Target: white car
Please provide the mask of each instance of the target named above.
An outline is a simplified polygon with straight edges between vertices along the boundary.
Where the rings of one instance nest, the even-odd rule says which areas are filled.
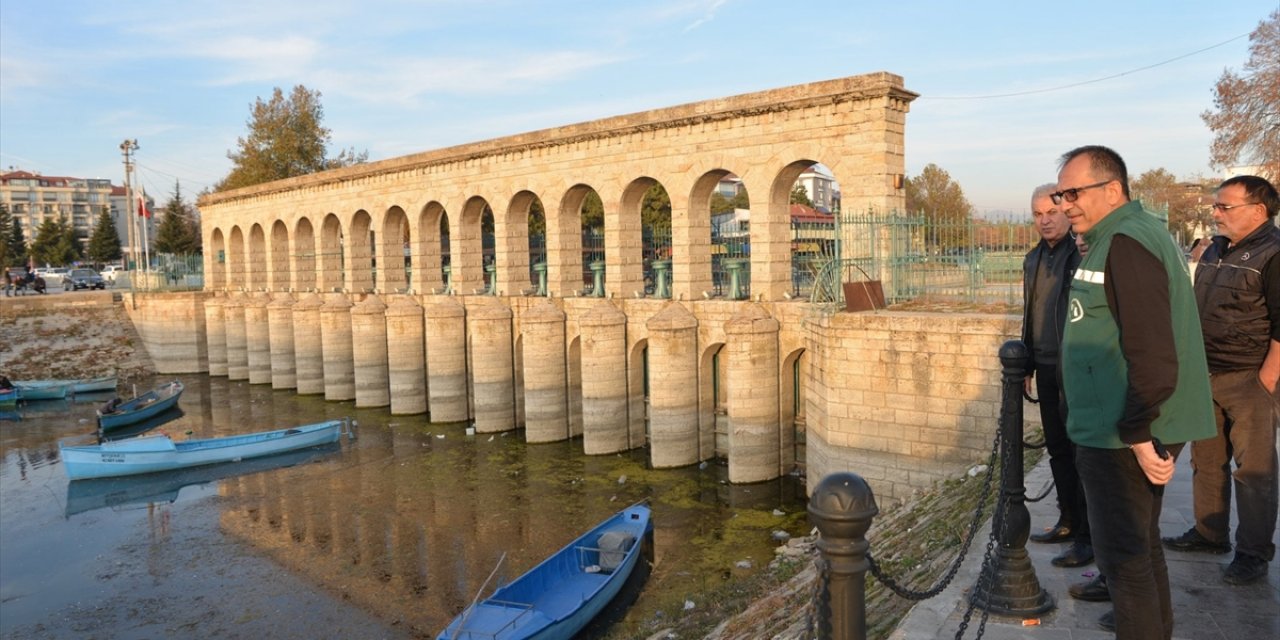
[[[103,279],[109,283],[114,284],[116,280],[117,275],[126,271],[124,267],[120,265],[110,265],[105,267],[100,273]]]
[[[37,269],[36,274],[44,279],[47,288],[60,287],[65,277],[69,272],[69,268],[48,268],[46,269]]]

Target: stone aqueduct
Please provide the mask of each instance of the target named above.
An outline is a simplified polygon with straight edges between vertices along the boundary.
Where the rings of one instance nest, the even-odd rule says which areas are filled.
[[[803,421],[810,476],[853,466],[886,484],[876,490],[894,496],[969,460],[983,447],[979,418],[994,414],[989,357],[1006,326],[1004,320],[930,320],[826,312],[785,296],[791,278],[789,194],[798,175],[818,161],[828,167],[842,188],[844,210],[892,211],[903,207],[904,129],[911,94],[897,75],[875,73],[627,115],[349,167],[207,196],[201,202],[205,252],[205,291],[192,294],[135,294],[130,312],[158,366],[173,372],[197,370],[409,414],[427,414],[435,422],[471,420],[479,433],[523,429],[533,443],[581,437],[585,454],[605,454],[645,446],[655,467],[683,466],[720,455],[727,459],[731,483],[759,482],[784,475],[794,468],[796,421]],[[750,231],[751,300],[705,299],[712,282],[709,200],[720,178],[736,173],[753,197]],[[643,193],[657,181],[672,200],[671,299],[644,296],[640,210]],[[583,297],[580,208],[592,188],[605,206],[605,297]],[[528,212],[536,197],[545,209],[547,296],[529,295]],[[495,285],[486,295],[480,224],[484,211],[493,211]],[[449,217],[451,283],[441,277],[441,218]],[[412,275],[400,267],[406,236]],[[895,335],[915,341],[906,347],[891,342]],[[717,440],[717,413],[727,432]]]

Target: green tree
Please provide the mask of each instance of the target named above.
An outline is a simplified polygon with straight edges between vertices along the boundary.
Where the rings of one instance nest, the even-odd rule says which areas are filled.
[[[72,226],[66,222],[65,216],[57,218],[46,218],[37,229],[30,248],[30,254],[37,264],[46,265],[67,265],[79,259],[80,255]]]
[[[323,115],[320,92],[308,90],[304,85],[296,85],[287,98],[279,87],[274,88],[272,98],[265,103],[260,97],[251,108],[247,135],[237,139],[237,151],[227,153],[233,164],[231,172],[215,187],[215,191],[224,191],[361,163],[367,160],[367,151],[358,153],[353,149],[342,150],[334,157],[327,156],[332,132],[322,125]]]
[[[109,207],[103,206],[92,233],[86,252],[86,257],[96,265],[100,265],[119,260],[123,257],[121,242],[114,223],[109,212]]]
[[[729,200],[722,195],[719,191],[714,191],[710,197],[709,206],[710,213],[713,215],[731,212],[733,208]]]
[[[1214,87],[1215,109],[1202,112],[1201,117],[1214,135],[1210,151],[1211,161],[1216,166],[1229,166],[1240,160],[1262,166],[1273,181],[1280,178],[1280,9],[1277,9],[1250,34],[1250,54],[1242,75],[1226,69]]]
[[[790,204],[801,204],[812,208],[812,202],[808,194],[806,187],[798,181],[794,186],[790,194]]]
[[[922,215],[930,222],[925,240],[929,249],[941,249],[968,246],[970,242],[968,227],[973,215],[974,209],[965,196],[962,189],[943,168],[931,163],[923,168],[920,175],[906,179],[906,202],[908,210]]]
[[[1130,182],[1130,190],[1133,197],[1141,201],[1146,208],[1166,218],[1170,229],[1178,233],[1181,238],[1187,238],[1198,229],[1209,227],[1212,222],[1210,204],[1201,196],[1212,191],[1212,185],[1206,186],[1203,180],[1188,180],[1180,181],[1169,171],[1163,168],[1157,168],[1145,172]]]
[[[604,212],[602,202],[598,194],[593,189],[587,193],[580,210],[581,222],[582,227],[600,231],[604,230]]]
[[[13,223],[14,221],[10,213],[7,203],[0,203],[0,272],[4,268],[14,264],[13,260],[16,256],[11,253],[11,249],[9,241],[12,235]]]
[[[195,255],[198,251],[198,233],[193,233],[191,208],[184,202],[179,183],[175,182],[175,188],[168,203],[161,213],[162,217],[156,232],[154,245],[155,252],[180,255]]]
[[[750,199],[746,189],[742,187],[735,195],[735,196],[729,199],[729,204],[733,210],[740,209],[750,209]]]
[[[641,206],[641,214],[642,226],[661,233],[670,233],[672,212],[670,198],[664,187],[658,183],[654,183],[647,190],[643,198]]]
[[[6,248],[6,254],[9,260],[4,264],[0,264],[0,267],[17,266],[25,262],[28,254],[25,237],[20,219],[13,216],[10,231],[2,238]]]

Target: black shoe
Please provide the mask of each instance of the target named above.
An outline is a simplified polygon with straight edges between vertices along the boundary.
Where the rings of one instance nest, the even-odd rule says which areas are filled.
[[[1231,545],[1226,542],[1216,542],[1206,539],[1194,526],[1180,536],[1162,538],[1163,543],[1166,548],[1177,551],[1219,554],[1228,553],[1231,549]]]
[[[1247,585],[1255,582],[1265,577],[1268,571],[1267,561],[1262,558],[1248,554],[1237,552],[1233,560],[1227,567],[1223,576],[1224,582],[1234,585]]]
[[[1063,553],[1055,557],[1051,561],[1052,565],[1060,567],[1077,567],[1086,565],[1094,561],[1094,553],[1091,545],[1077,541],[1072,543]]]
[[[1071,527],[1063,524],[1059,523],[1041,533],[1031,534],[1029,539],[1033,542],[1042,543],[1055,543],[1064,542],[1070,540],[1073,534]]]
[[[1106,602],[1111,600],[1108,586],[1104,575],[1100,574],[1090,581],[1073,584],[1068,586],[1068,592],[1071,597],[1078,600],[1093,602]]]
[[[1115,614],[1114,609],[1102,615],[1097,621],[1099,626],[1106,631],[1115,633],[1116,629],[1116,625]]]

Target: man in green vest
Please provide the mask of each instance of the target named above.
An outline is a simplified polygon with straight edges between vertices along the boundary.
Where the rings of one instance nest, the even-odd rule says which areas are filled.
[[[1103,146],[1083,146],[1062,155],[1056,192],[1051,195],[1090,248],[1073,277],[1061,352],[1063,387],[1069,411],[1066,431],[1077,447],[1076,460],[1086,499],[1097,566],[1106,578],[1115,612],[1099,621],[1105,627],[1114,624],[1118,638],[1129,639],[1171,639],[1174,619],[1159,527],[1164,487],[1174,475],[1174,459],[1186,442],[1214,436],[1210,388],[1198,314],[1183,253],[1173,242],[1164,225],[1130,198],[1126,164],[1116,152]]]

